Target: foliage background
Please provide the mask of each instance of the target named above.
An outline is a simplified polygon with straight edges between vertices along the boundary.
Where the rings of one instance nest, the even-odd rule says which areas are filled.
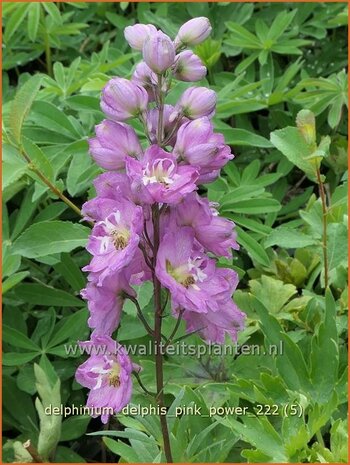
[[[89,229],[78,222],[80,217],[47,188],[34,169],[40,172],[79,206],[93,194],[92,180],[100,171],[88,156],[86,139],[93,134],[94,125],[103,118],[98,101],[100,89],[112,75],[129,76],[139,56],[130,50],[123,38],[123,28],[135,22],[151,22],[173,36],[184,21],[196,16],[208,16],[213,26],[213,36],[195,49],[209,69],[207,83],[218,92],[218,108],[214,122],[236,154],[218,181],[208,187],[207,196],[221,204],[221,213],[236,222],[241,249],[232,260],[221,263],[238,270],[241,280],[234,299],[248,315],[248,326],[240,336],[239,343],[265,345],[284,342],[284,354],[277,356],[239,354],[235,357],[167,357],[165,394],[169,405],[202,405],[204,414],[209,406],[248,406],[250,414],[243,417],[230,416],[213,418],[189,416],[170,420],[175,461],[212,462],[347,462],[346,402],[347,394],[346,312],[347,294],[347,73],[347,7],[345,3],[139,3],[3,3],[3,294],[3,336],[4,462],[30,460],[21,443],[28,440],[53,462],[115,462],[120,457],[123,462],[162,461],[157,417],[118,417],[103,432],[100,421],[77,415],[62,420],[41,415],[38,394],[44,407],[48,403],[84,405],[86,393],[74,380],[74,370],[85,357],[65,355],[64,344],[88,338],[86,305],[78,295],[86,280],[80,269],[89,259],[83,248]],[[324,299],[324,286],[322,246],[322,214],[317,185],[305,166],[293,158],[295,140],[288,139],[289,130],[282,134],[282,154],[271,142],[270,133],[295,124],[296,113],[305,107],[317,114],[317,136],[331,136],[330,154],[321,161],[328,201],[328,248],[331,292]],[[147,342],[148,338],[132,307],[126,306],[118,338],[123,343]],[[152,391],[154,383],[154,362],[142,356],[138,361],[143,367],[142,380]],[[145,312],[151,315],[151,289],[146,286],[139,290],[139,299]],[[278,415],[257,415],[257,404],[279,405]],[[281,405],[302,405],[302,416],[282,416]],[[150,404],[135,383],[134,404]],[[174,102],[187,85],[179,82],[172,91],[170,99]],[[165,326],[170,332],[173,321],[166,317]],[[194,334],[187,343],[199,342]]]

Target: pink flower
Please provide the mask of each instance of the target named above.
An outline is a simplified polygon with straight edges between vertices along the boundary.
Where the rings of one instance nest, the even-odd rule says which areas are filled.
[[[229,335],[233,341],[237,341],[237,333],[244,328],[245,314],[241,312],[231,299],[224,302],[218,311],[209,311],[206,313],[200,313],[186,310],[183,314],[183,318],[186,323],[186,332],[190,333],[196,331],[205,340],[209,343],[223,344],[225,341],[225,334]]]
[[[198,81],[202,79],[206,76],[207,70],[198,56],[191,51],[187,50],[176,55],[175,59],[174,72],[174,76],[178,79],[182,81],[191,82]]]
[[[151,204],[155,202],[172,204],[178,202],[188,193],[196,189],[195,182],[198,176],[197,170],[189,166],[178,166],[175,158],[172,154],[165,151],[156,145],[152,145],[145,153],[144,158],[140,161],[130,158],[126,159],[126,166],[127,174],[132,182],[132,189],[139,192],[145,203]]]
[[[138,63],[132,76],[131,81],[140,86],[144,87],[148,94],[149,102],[155,101],[155,94],[154,90],[157,83],[157,76],[149,67],[146,63],[142,61],[142,62]]]
[[[219,256],[232,257],[231,249],[239,250],[236,240],[235,224],[231,221],[218,216],[217,210],[210,205],[207,199],[201,197],[196,193],[190,193],[184,200],[173,207],[172,214],[175,215],[175,221],[177,226],[191,226],[195,232],[195,237],[205,250],[213,253]]]
[[[175,58],[175,47],[173,42],[167,35],[160,31],[158,31],[149,35],[148,35],[143,45],[143,58],[146,63],[152,71],[159,75],[165,72],[169,68],[173,65]]]
[[[142,208],[124,199],[120,199],[119,202],[114,202],[114,208],[110,212],[103,220],[96,223],[93,229],[88,242],[87,249],[93,257],[89,265],[82,269],[85,271],[100,273],[97,284],[102,285],[105,278],[113,272],[117,272],[129,265],[137,250],[143,225],[143,217]]]
[[[136,297],[136,293],[131,284],[139,285],[145,281],[152,278],[150,271],[145,262],[142,254],[140,250],[136,250],[135,255],[127,267],[119,271],[110,274],[104,279],[102,287],[98,285],[100,274],[99,272],[93,272],[89,274],[87,287],[81,291],[81,296],[87,301],[90,314],[88,321],[89,327],[94,329],[92,335],[97,336],[106,335],[110,336],[119,325],[122,310],[126,296]]]
[[[123,407],[129,403],[132,393],[132,383],[131,374],[133,370],[133,365],[124,348],[118,343],[108,336],[97,336],[88,341],[79,344],[90,352],[90,356],[83,364],[79,366],[76,372],[76,381],[83,386],[91,390],[87,400],[87,407],[94,409],[110,408],[112,412],[117,413],[121,411]],[[101,418],[102,423],[107,424],[110,415],[107,411],[102,411]],[[91,412],[93,417],[97,417],[100,414]]]
[[[101,105],[101,109],[111,120],[123,122],[130,118],[135,117],[146,111],[148,100],[148,96],[147,92],[143,87],[139,86],[133,82],[123,78],[116,78],[111,79],[102,90]]]
[[[174,147],[174,153],[180,158],[193,166],[197,167],[201,177],[198,182],[202,182],[215,179],[219,171],[229,160],[234,158],[232,153],[230,147],[224,144],[224,139],[222,134],[214,133],[212,124],[207,117],[205,117],[183,124],[178,130],[176,143]],[[208,175],[213,175],[213,179],[207,178]]]
[[[139,158],[142,154],[142,149],[134,129],[128,125],[107,120],[103,120],[99,125],[95,126],[96,136],[97,137],[89,139],[90,153],[98,165],[107,170],[117,170],[125,168],[125,157],[128,156]]]
[[[136,25],[126,27],[124,30],[124,36],[131,48],[138,50],[142,50],[144,42],[150,34],[157,32],[157,30],[154,25],[150,24],[134,24]]]
[[[94,281],[90,281],[85,289],[81,290],[81,296],[88,301],[88,308],[90,312],[90,316],[88,322],[89,327],[94,329],[92,334],[96,336],[101,336],[106,335],[110,336],[117,327],[120,321],[121,313],[125,298],[125,293],[135,297],[135,292],[129,284],[130,277],[126,275],[126,270],[108,275],[105,279],[102,286],[98,286]]]
[[[174,112],[170,119],[175,119],[178,115],[182,115],[187,117],[190,119],[196,119],[201,117],[206,116],[210,118],[215,114],[216,100],[216,93],[213,91],[204,87],[190,87],[183,93],[178,103],[176,104]]]
[[[212,28],[209,21],[207,17],[198,17],[190,20],[183,24],[180,28],[176,37],[175,42],[177,46],[184,45],[191,46],[198,44],[202,42],[210,35]]]
[[[218,300],[215,296],[225,293],[229,287],[227,279],[221,276],[221,272],[216,269],[214,260],[210,259],[206,256],[195,238],[193,229],[189,227],[173,228],[162,237],[157,257],[156,274],[163,286],[170,290],[172,301],[172,306],[174,310],[181,308],[191,310],[195,312],[206,312],[212,308],[218,309]]]

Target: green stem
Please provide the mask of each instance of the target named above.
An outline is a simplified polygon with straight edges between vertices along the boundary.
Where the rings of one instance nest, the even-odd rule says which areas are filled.
[[[317,168],[316,173],[319,189],[322,206],[322,211],[323,215],[322,221],[323,225],[322,242],[323,251],[324,265],[324,274],[325,288],[327,288],[329,279],[328,278],[328,263],[327,240],[327,216],[328,212],[326,200],[326,196],[323,182],[322,182],[320,170],[321,169]]]
[[[166,348],[173,342],[173,339],[177,332],[179,328],[182,318],[184,311],[184,309],[181,309],[179,312],[178,318],[176,324],[174,328],[165,345],[165,349]]]
[[[76,213],[80,216],[82,216],[81,210],[70,200],[48,179],[46,177],[40,170],[38,170],[32,162],[29,156],[22,150],[20,152],[23,157],[28,163],[30,168],[40,179],[44,184],[48,186],[53,193],[57,196],[68,206]],[[92,225],[92,223],[88,222],[88,223]]]
[[[164,135],[164,122],[163,124],[164,116],[164,94],[162,89],[163,83],[163,77],[162,75],[158,75],[158,93],[159,91],[158,97],[159,101],[158,102],[158,109],[159,113],[158,120],[157,137],[158,145],[162,146],[163,139]]]
[[[163,389],[164,391],[163,360],[161,349],[162,341],[162,314],[161,291],[161,285],[154,271],[153,272],[154,300],[155,318],[154,332],[155,336],[156,350],[155,358],[156,366],[156,380],[157,394],[156,399],[161,413],[164,409],[165,405]],[[168,463],[172,463],[173,462],[170,443],[169,433],[167,423],[166,416],[160,413],[160,420],[163,439],[164,452]],[[157,203],[152,209],[154,233],[154,262],[158,252],[160,237],[159,225],[160,215]]]
[[[148,323],[143,314],[137,299],[132,296],[128,294],[126,294],[126,298],[127,298],[133,302],[137,310],[137,313],[139,318],[143,324],[148,333],[152,336],[154,336],[154,332],[153,330]]]

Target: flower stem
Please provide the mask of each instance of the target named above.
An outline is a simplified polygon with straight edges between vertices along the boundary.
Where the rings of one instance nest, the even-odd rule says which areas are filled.
[[[320,170],[321,169],[317,168],[316,172],[320,195],[322,206],[323,217],[322,220],[323,224],[322,245],[323,249],[324,267],[324,274],[325,288],[329,287],[328,286],[328,263],[327,240],[327,216],[328,212],[326,200],[326,196],[323,182],[322,182]]]
[[[154,336],[154,332],[152,328],[150,327],[143,314],[137,299],[132,296],[128,294],[126,294],[126,298],[127,298],[133,302],[137,310],[137,313],[139,318],[143,324],[148,333],[152,336]]]
[[[164,388],[163,365],[163,358],[161,349],[162,341],[162,314],[161,291],[161,285],[154,271],[153,272],[154,299],[155,319],[154,332],[155,336],[156,350],[155,358],[156,366],[156,380],[157,394],[156,399],[162,413],[163,409],[165,406],[163,388]],[[161,429],[163,438],[164,451],[168,464],[173,462],[171,451],[169,434],[166,417],[165,415],[160,414]],[[158,205],[155,205],[152,210],[153,216],[154,238],[154,268],[158,250],[160,237],[159,230],[160,214]]]
[[[44,184],[48,186],[53,193],[57,196],[68,206],[73,210],[80,216],[81,216],[81,210],[70,200],[53,184],[51,182],[40,170],[38,170],[32,162],[29,156],[22,150],[20,152],[23,157],[28,163],[31,170],[32,171],[37,175]]]
[[[164,134],[164,94],[162,89],[163,83],[163,76],[159,74],[158,79],[158,108],[159,114],[158,118],[157,137],[158,145],[161,146],[163,141]]]
[[[177,331],[178,330],[181,323],[182,318],[184,311],[184,309],[181,309],[179,312],[176,324],[174,328],[165,345],[165,349],[166,348],[172,343]]]

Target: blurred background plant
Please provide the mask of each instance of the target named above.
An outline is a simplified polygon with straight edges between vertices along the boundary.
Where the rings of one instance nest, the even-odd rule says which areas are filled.
[[[123,38],[123,28],[136,22],[152,23],[174,37],[180,24],[195,16],[207,16],[213,25],[213,37],[194,49],[208,68],[207,81],[218,94],[218,107],[214,122],[237,157],[227,165],[221,178],[207,188],[210,200],[220,201],[222,214],[236,221],[241,252],[222,264],[236,269],[242,279],[234,300],[248,314],[248,325],[238,341],[252,347],[283,343],[283,353],[275,357],[240,353],[235,356],[167,357],[165,398],[173,412],[177,405],[196,403],[205,415],[209,406],[247,406],[250,414],[246,416],[209,417],[184,416],[170,421],[175,461],[208,462],[347,462],[346,402],[347,270],[347,3],[108,3],[4,3],[3,10],[3,289],[4,296],[3,329],[4,462],[33,460],[36,453],[55,462],[126,462],[162,461],[159,429],[153,416],[117,417],[109,426],[110,431],[101,431],[101,423],[86,416],[74,416],[52,423],[41,414],[49,396],[55,404],[84,405],[86,393],[74,381],[74,370],[83,358],[79,353],[67,355],[64,345],[87,337],[85,304],[78,295],[86,280],[79,269],[89,260],[83,248],[89,228],[79,223],[78,207],[93,193],[92,180],[99,170],[87,154],[87,139],[103,116],[98,105],[100,90],[112,75],[130,76],[139,56],[128,48]],[[124,344],[148,343],[148,337],[131,307],[125,306],[126,315],[117,337]],[[310,110],[315,116],[313,151],[295,120],[301,109]],[[154,386],[152,358],[140,355],[136,361],[145,368],[140,378],[151,391]],[[275,405],[301,405],[302,415],[271,415]],[[144,313],[151,313],[151,291],[147,285],[138,290]],[[149,400],[135,386],[134,404],[149,405]],[[187,85],[181,82],[171,89],[174,102]],[[271,406],[260,416],[258,404]],[[197,343],[197,335],[192,335],[186,342]],[[330,289],[325,293],[325,272]]]

